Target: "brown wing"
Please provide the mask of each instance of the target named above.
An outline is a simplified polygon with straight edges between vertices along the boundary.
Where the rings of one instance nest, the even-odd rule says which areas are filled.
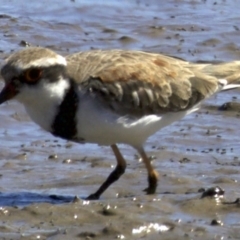
[[[143,52],[114,50],[110,51],[93,51],[71,55],[67,59],[69,66],[69,72],[74,79],[78,79],[80,87],[92,92],[112,107],[117,110],[121,109],[131,113],[149,114],[150,113],[159,113],[169,111],[179,111],[189,109],[206,97],[214,93],[218,87],[218,82],[216,78],[204,74],[194,69],[188,62],[158,54],[152,54]]]

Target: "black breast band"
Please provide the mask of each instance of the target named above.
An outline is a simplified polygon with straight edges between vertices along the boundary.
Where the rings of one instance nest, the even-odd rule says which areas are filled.
[[[74,139],[77,134],[76,114],[77,112],[78,105],[78,101],[79,101],[74,82],[70,81],[70,88],[66,90],[65,96],[62,102],[59,107],[58,112],[56,116],[52,125],[52,134],[59,137],[69,140]]]

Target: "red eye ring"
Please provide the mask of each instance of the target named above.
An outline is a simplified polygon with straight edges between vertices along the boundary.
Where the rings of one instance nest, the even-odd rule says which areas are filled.
[[[32,83],[36,82],[41,78],[42,74],[42,69],[38,68],[30,68],[32,69],[27,69],[24,74],[24,78],[26,82]]]

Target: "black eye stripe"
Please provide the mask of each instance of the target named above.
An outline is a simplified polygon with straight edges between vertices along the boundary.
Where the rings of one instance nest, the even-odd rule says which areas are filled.
[[[44,76],[42,76],[50,82],[54,82],[59,80],[59,76],[61,76],[65,78],[66,76],[67,78],[67,75],[66,66],[62,65],[53,65],[55,66],[48,67],[44,69]]]
[[[42,71],[41,78],[43,78],[47,81],[51,82],[55,82],[59,80],[59,76],[66,77],[67,77],[67,73],[66,68],[64,65],[53,65],[53,66],[38,68],[31,68],[24,71],[18,78],[22,83],[25,83],[31,85],[35,84],[39,81],[35,82],[30,82],[26,80],[26,76],[25,75],[26,71],[37,69],[41,69]]]

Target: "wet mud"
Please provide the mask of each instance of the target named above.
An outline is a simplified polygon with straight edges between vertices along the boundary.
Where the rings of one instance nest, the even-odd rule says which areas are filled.
[[[119,146],[128,162],[126,173],[102,195],[100,200],[90,202],[83,199],[94,192],[116,165],[115,160],[110,148],[87,144],[82,145],[61,140],[50,135],[31,122],[21,105],[13,101],[0,106],[0,239],[164,239],[240,239],[240,210],[239,206],[240,156],[239,130],[240,120],[239,89],[222,93],[207,100],[201,110],[166,128],[152,136],[146,144],[147,154],[153,158],[152,162],[160,174],[159,184],[156,195],[145,195],[143,191],[147,184],[147,178],[145,168],[134,150],[124,145]],[[178,1],[131,1],[105,1],[101,4],[97,1],[32,1],[2,0],[0,10],[0,65],[11,52],[25,47],[38,45],[48,47],[64,55],[72,52],[98,48],[103,49],[115,48],[143,50],[162,53],[197,62],[203,61],[218,62],[236,60],[240,60],[240,18],[236,0]]]

